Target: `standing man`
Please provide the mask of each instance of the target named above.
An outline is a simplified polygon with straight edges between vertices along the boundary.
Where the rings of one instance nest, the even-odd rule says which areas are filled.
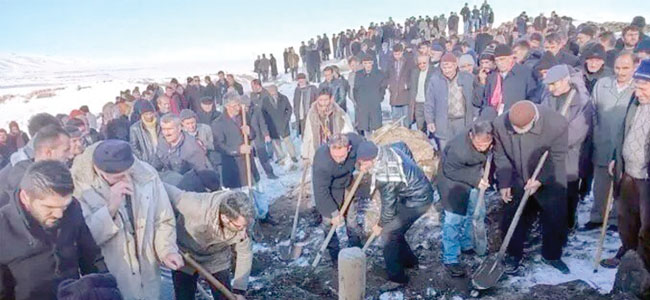
[[[417,70],[413,70],[410,75],[410,79],[408,88],[410,101],[412,109],[410,112],[410,118],[415,121],[417,129],[426,133],[427,129],[424,110],[426,99],[426,94],[428,85],[433,72],[431,71],[434,69],[429,67],[429,57],[426,55],[418,55],[417,60]]]
[[[269,75],[269,70],[271,66],[271,63],[269,59],[267,58],[266,58],[265,54],[262,54],[262,58],[260,59],[259,66],[262,76],[262,80],[260,81],[266,82],[268,81]]]
[[[298,132],[301,137],[304,134],[305,122],[308,112],[312,104],[316,100],[318,92],[317,87],[308,83],[307,76],[303,73],[299,73],[297,76],[298,83],[294,91],[293,104],[293,109],[295,120],[297,124]]]
[[[371,184],[378,189],[381,197],[381,209],[379,221],[372,229],[373,233],[381,236],[384,244],[383,254],[389,281],[380,287],[381,291],[391,291],[403,287],[408,283],[409,279],[404,270],[410,268],[417,268],[419,264],[418,259],[408,244],[405,238],[406,233],[419,217],[426,213],[433,202],[433,188],[425,174],[415,162],[408,147],[402,143],[377,147],[374,143],[367,141],[362,141],[358,148],[356,157],[360,170],[371,174],[374,180]]]
[[[362,59],[363,69],[356,72],[353,88],[354,103],[357,109],[355,112],[356,120],[355,124],[358,131],[366,136],[370,136],[374,130],[378,129],[382,123],[381,102],[383,101],[387,85],[385,75],[380,71],[373,67],[373,57],[366,56]]]
[[[593,191],[594,199],[589,221],[581,230],[592,230],[601,227],[604,217],[604,213],[611,180],[607,167],[611,159],[616,146],[614,141],[622,130],[623,122],[629,101],[634,92],[633,76],[634,72],[634,55],[630,53],[623,53],[616,59],[614,69],[615,75],[602,78],[596,84],[592,95],[595,113],[593,121],[593,140],[594,152],[593,156],[594,170],[594,176]],[[617,213],[614,206],[609,218],[609,224],[617,226]]]
[[[276,80],[278,74],[277,61],[273,55],[274,54],[270,54],[270,60],[271,75],[273,80]]]
[[[159,137],[161,137],[161,131],[155,111],[152,104],[148,102],[144,102],[141,107],[140,116],[140,120],[131,125],[129,139],[135,156],[139,159],[149,164],[154,164]]]
[[[274,85],[269,85],[268,89],[270,97],[262,103],[261,108],[264,120],[268,126],[269,134],[272,140],[273,147],[277,161],[285,165],[285,160],[288,156],[294,163],[298,163],[296,151],[290,138],[290,121],[292,113],[292,109],[288,99],[286,96],[278,92],[278,88]],[[286,149],[287,153],[283,149],[283,144]]]
[[[298,74],[298,70],[300,61],[300,55],[296,54],[292,46],[288,55],[289,63],[289,67],[291,72],[292,80],[297,80],[296,78]]]
[[[2,239],[0,246],[0,298],[21,300],[38,299],[56,299],[59,283],[67,279],[79,279],[80,275],[108,272],[103,257],[84,220],[79,202],[72,197],[74,186],[70,171],[63,163],[51,160],[35,162],[27,170],[17,190],[12,193],[9,204],[0,209],[0,235]]]
[[[319,90],[322,90],[324,88],[328,88],[333,94],[334,99],[336,103],[339,107],[345,111],[347,110],[346,105],[347,99],[344,85],[343,80],[339,78],[335,78],[336,73],[333,66],[326,66],[323,72],[325,79],[319,86]]]
[[[442,152],[441,170],[438,182],[438,188],[443,205],[445,215],[442,233],[443,255],[443,261],[444,265],[452,277],[461,277],[466,274],[465,267],[459,261],[460,254],[473,254],[472,229],[472,218],[476,204],[479,189],[488,189],[489,181],[482,178],[484,166],[493,141],[493,130],[492,125],[488,120],[474,123],[471,128],[453,138]]]
[[[459,71],[456,57],[450,53],[446,53],[441,60],[441,72],[433,72],[427,88],[426,101],[424,105],[424,115],[427,125],[428,131],[435,136],[438,142],[438,148],[441,152],[445,147],[446,143],[472,123],[474,118],[478,113],[473,104],[475,80],[471,74]]]
[[[101,248],[107,267],[117,280],[118,286],[125,299],[159,299],[161,287],[160,264],[175,271],[185,265],[176,245],[176,225],[173,211],[163,184],[153,167],[134,158],[130,145],[126,142],[117,140],[105,140],[86,149],[84,153],[76,159],[72,167],[72,172],[75,185],[75,194],[78,195],[86,222],[94,239]]]
[[[516,102],[520,100],[529,99],[536,102],[535,93],[537,87],[537,83],[533,78],[531,69],[523,65],[515,63],[515,58],[510,47],[504,44],[499,44],[494,51],[496,70],[485,77],[479,75],[481,85],[484,85],[483,101],[479,105],[475,104],[483,109],[488,106],[496,110],[499,115],[508,110]]]
[[[224,96],[227,92],[229,84],[228,83],[226,79],[225,73],[222,71],[220,71],[216,74],[218,75],[218,79],[216,83],[217,93],[217,98],[214,104],[220,107],[223,105],[223,98]]]
[[[461,9],[460,14],[461,15],[463,19],[464,29],[464,35],[468,36],[471,32],[471,28],[470,15],[471,13],[467,3],[465,3],[464,7]]]
[[[316,101],[310,108],[306,118],[303,136],[301,152],[302,159],[311,162],[315,153],[320,146],[326,143],[333,135],[354,132],[354,129],[348,115],[335,102],[331,90],[326,88],[320,90]]]
[[[353,133],[348,134],[337,134],[332,136],[325,145],[319,147],[314,156],[312,170],[312,180],[313,196],[317,210],[322,216],[324,227],[333,226],[337,227],[345,222],[347,227],[348,241],[348,247],[361,247],[360,229],[355,221],[347,222],[340,209],[343,204],[346,190],[351,185],[357,157],[357,150],[363,138]],[[338,254],[340,250],[338,237],[334,235],[326,247],[331,257],[333,266],[338,266]],[[354,205],[350,205],[347,216],[355,216]]]
[[[401,122],[406,128],[411,122],[409,111],[410,112],[408,86],[408,80],[410,76],[412,60],[410,61],[403,57],[403,45],[399,43],[393,47],[393,59],[387,70],[388,88],[390,92],[390,100],[392,119],[397,120],[403,116],[407,117]]]
[[[568,100],[570,104],[566,117],[569,125],[568,130],[568,152],[565,160],[566,164],[566,173],[568,192],[567,198],[568,210],[568,227],[570,231],[576,226],[576,211],[580,198],[579,192],[580,178],[579,169],[585,169],[583,156],[590,154],[583,148],[588,135],[591,131],[591,127],[593,114],[593,109],[590,96],[579,73],[571,74],[568,66],[563,64],[552,67],[548,71],[543,82],[547,86],[548,90],[543,97],[542,104],[550,109],[560,113]],[[575,95],[572,99],[568,99],[569,94],[575,90]]]
[[[621,131],[616,136],[615,160],[610,165],[610,174],[614,175],[615,195],[617,201],[619,233],[621,237],[622,245],[615,257],[601,262],[602,265],[611,268],[617,266],[622,256],[629,250],[633,250],[637,252],[644,262],[646,269],[650,269],[650,211],[647,206],[650,195],[650,60],[642,60],[634,74],[635,84],[635,92],[628,106]]]
[[[531,198],[527,203],[508,247],[506,262],[506,274],[516,274],[519,269],[528,232],[538,212],[542,229],[542,261],[566,274],[570,272],[565,263],[561,260],[562,248],[567,236],[566,169],[566,159],[568,148],[568,123],[565,117],[548,107],[537,105],[530,101],[519,101],[493,122],[495,142],[494,154],[495,174],[502,200],[505,202],[503,218],[500,225],[502,234],[505,235],[513,219],[525,190],[530,192]],[[549,151],[549,155],[538,177],[534,181],[531,177],[544,151]]]

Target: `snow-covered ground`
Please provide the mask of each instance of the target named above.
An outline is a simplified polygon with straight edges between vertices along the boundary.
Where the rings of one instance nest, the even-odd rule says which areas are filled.
[[[60,113],[68,113],[82,105],[88,105],[91,111],[98,113],[106,102],[113,101],[120,91],[138,86],[142,89],[150,82],[167,82],[172,76],[181,80],[190,75],[215,75],[220,68],[208,64],[166,69],[161,67],[115,68],[91,69],[81,66],[77,71],[66,62],[67,70],[59,72],[54,69],[45,72],[41,64],[36,63],[19,74],[20,64],[28,64],[24,61],[16,60],[14,65],[0,59],[0,69],[5,68],[12,72],[0,74],[0,96],[11,94],[16,96],[0,103],[0,126],[6,128],[8,121],[17,120],[25,129],[28,118],[37,112]],[[584,280],[602,293],[608,293],[612,288],[616,270],[599,269],[598,273],[593,273],[593,262],[600,231],[578,232],[571,236],[563,258],[571,270],[571,274],[565,275],[541,263],[539,255],[526,263],[525,275],[521,277],[511,277],[501,286],[512,286],[519,290],[525,290],[537,284],[558,284],[578,279]],[[270,202],[289,193],[291,188],[297,185],[300,179],[301,171],[287,166],[274,166],[276,173],[281,179],[270,181],[263,175],[258,187],[261,197]],[[292,98],[296,83],[292,82],[289,74],[281,74],[275,83],[282,94]],[[618,233],[609,233],[605,241],[605,248],[602,258],[613,256],[620,244]],[[237,72],[233,72],[248,92],[250,79],[252,74],[246,70],[245,64],[241,64]],[[579,223],[587,223],[592,200],[591,197],[579,206]],[[25,96],[33,91],[47,88],[54,89],[55,96],[29,99]],[[431,232],[431,245],[439,245],[439,232]],[[254,250],[258,252],[269,250],[263,245],[255,245]],[[300,143],[294,132],[293,140],[298,152]],[[386,295],[384,299],[401,299],[397,295]],[[389,110],[388,101],[384,101],[383,110]],[[58,66],[57,63],[47,63],[46,69],[53,65]],[[353,106],[350,102],[347,106],[353,110]],[[298,265],[307,263],[296,261]],[[170,291],[167,285],[164,290]],[[343,63],[338,63],[344,69]]]

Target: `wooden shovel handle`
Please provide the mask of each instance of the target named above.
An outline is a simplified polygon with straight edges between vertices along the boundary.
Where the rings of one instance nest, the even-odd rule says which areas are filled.
[[[202,276],[213,286],[217,289],[229,300],[235,300],[237,299],[231,291],[225,286],[220,282],[211,274],[197,262],[187,253],[183,252],[182,255],[185,260],[192,268],[196,269],[198,273]]]

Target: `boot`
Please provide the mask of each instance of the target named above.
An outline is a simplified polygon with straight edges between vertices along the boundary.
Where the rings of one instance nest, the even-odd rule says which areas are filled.
[[[558,270],[564,274],[569,274],[570,272],[569,268],[568,267],[561,259],[553,260],[548,260],[544,258],[542,258],[542,262],[548,265],[553,267]]]

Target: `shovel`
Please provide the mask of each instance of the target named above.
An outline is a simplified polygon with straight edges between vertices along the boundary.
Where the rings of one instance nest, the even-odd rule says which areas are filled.
[[[480,290],[488,289],[496,285],[496,284],[505,271],[505,267],[503,263],[503,259],[511,238],[517,226],[522,213],[530,196],[530,190],[526,190],[523,196],[501,246],[499,251],[496,255],[492,255],[485,259],[473,275],[472,280],[474,287]],[[532,180],[536,180],[550,152],[547,149],[542,155],[537,165],[531,178]],[[565,117],[575,95],[575,89],[572,89],[568,95],[567,100],[562,108],[561,113]]]
[[[531,194],[530,190],[526,190],[521,200],[514,217],[509,227],[506,235],[503,241],[499,251],[496,255],[492,255],[485,259],[474,274],[472,280],[473,285],[480,290],[488,289],[494,286],[502,276],[505,270],[503,259],[511,238],[517,226],[522,213]],[[536,180],[538,175],[548,156],[548,150],[542,155],[531,179]]]
[[[235,296],[225,285],[220,282],[209,272],[204,268],[197,262],[187,253],[181,253],[185,261],[189,265],[193,268],[211,284],[214,287],[228,300],[238,300]]]
[[[367,250],[377,236],[375,233],[372,233],[371,235],[366,242],[363,247],[362,250],[364,253]]]
[[[300,206],[304,193],[304,187],[307,175],[310,165],[306,165],[303,172],[299,189],[299,195],[297,200],[292,229],[290,239],[290,244],[287,246],[280,246],[279,250],[281,259],[287,261],[296,259],[301,256],[302,249],[302,245],[295,243],[296,237],[295,238],[299,217],[299,210]]]
[[[472,233],[473,233],[474,250],[478,255],[483,256],[487,251],[487,237],[485,225],[485,221],[481,217],[481,211],[485,206],[485,195],[486,189],[480,189],[476,206],[474,210],[472,221],[473,229]],[[487,158],[483,175],[483,180],[488,180],[491,164],[492,157],[492,153],[490,153]]]
[[[350,204],[353,197],[361,181],[366,173],[362,171],[358,174],[356,179],[349,193],[346,193],[346,197],[345,197],[343,205],[339,211],[339,216],[344,217],[347,209]],[[326,248],[329,242],[332,238],[335,233],[337,226],[331,226],[330,230],[327,235],[320,248],[311,266],[316,267],[320,261],[322,257],[322,255]]]
[[[596,273],[598,269],[603,248],[604,239],[606,234],[608,224],[608,220],[613,200],[613,180],[610,186],[606,207],[602,225],[600,238],[594,262],[594,267],[593,272]]]

